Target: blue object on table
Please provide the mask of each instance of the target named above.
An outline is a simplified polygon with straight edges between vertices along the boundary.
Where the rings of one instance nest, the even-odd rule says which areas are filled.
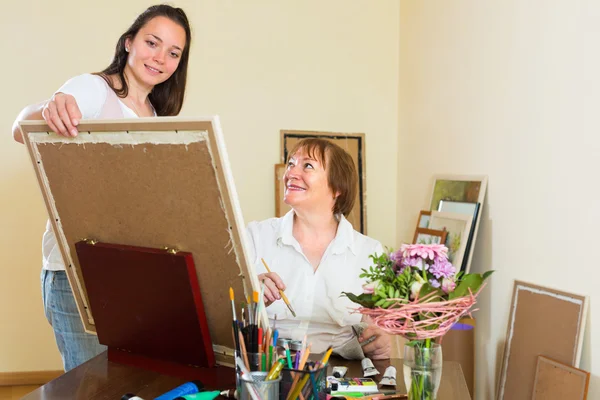
[[[472,325],[461,323],[454,323],[456,324],[452,325],[451,330],[470,330],[474,328],[474,326]]]
[[[195,380],[195,381],[188,382],[175,388],[170,391],[163,394],[155,398],[155,400],[173,400],[178,397],[186,395],[200,392],[204,387],[203,383],[199,381]]]

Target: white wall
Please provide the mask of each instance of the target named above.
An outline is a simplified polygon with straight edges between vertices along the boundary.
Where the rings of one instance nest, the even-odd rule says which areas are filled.
[[[433,173],[487,174],[490,178],[473,265],[474,271],[497,270],[479,303],[477,334],[477,399],[493,399],[506,330],[514,279],[590,296],[590,311],[586,328],[581,367],[593,374],[588,399],[600,398],[600,313],[597,292],[600,279],[595,252],[598,246],[597,228],[600,223],[600,212],[596,204],[600,194],[597,180],[600,134],[600,2],[578,0],[481,1],[405,1],[400,3],[400,80],[398,162],[398,241],[411,238],[419,208],[425,208]]]
[[[246,221],[274,216],[272,166],[279,161],[280,129],[316,130],[367,133],[368,230],[370,235],[391,246],[396,243],[396,157],[398,122],[398,98],[399,4],[395,1],[341,0],[279,1],[189,0],[175,3],[185,9],[193,25],[194,39],[190,64],[188,92],[182,116],[220,114],[237,188]],[[39,284],[41,238],[45,220],[45,210],[25,148],[13,142],[10,133],[11,122],[23,106],[46,98],[71,76],[101,69],[109,62],[117,39],[137,14],[154,2],[138,0],[74,1],[51,2],[25,0],[4,5],[0,17],[0,35],[4,51],[0,124],[5,133],[0,138],[0,271],[0,372],[61,369],[61,365],[51,331],[43,316]]]

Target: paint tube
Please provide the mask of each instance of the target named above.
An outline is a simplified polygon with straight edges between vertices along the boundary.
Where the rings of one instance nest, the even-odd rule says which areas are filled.
[[[363,370],[363,376],[366,377],[374,376],[379,374],[379,372],[374,366],[372,362],[369,358],[365,358],[361,361],[361,365]]]
[[[334,368],[333,366],[332,375],[336,378],[343,378],[345,375],[348,369],[347,367],[341,366],[335,366]]]
[[[380,385],[385,386],[396,386],[396,369],[394,366],[390,366],[385,370],[384,375],[380,382]]]

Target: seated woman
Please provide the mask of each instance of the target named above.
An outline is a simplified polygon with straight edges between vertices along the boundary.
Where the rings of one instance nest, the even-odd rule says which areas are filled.
[[[357,174],[352,158],[341,147],[322,139],[303,139],[291,150],[287,168],[283,179],[285,186],[284,201],[293,208],[283,218],[274,218],[249,224],[247,230],[254,256],[252,261],[259,275],[259,280],[265,284],[264,299],[271,324],[279,330],[279,337],[286,337],[298,340],[307,335],[313,352],[324,352],[330,344],[335,352],[354,339],[352,326],[361,322],[361,314],[351,312],[356,305],[343,296],[340,292],[361,292],[364,281],[359,277],[362,268],[368,268],[372,263],[369,255],[384,252],[380,242],[356,232],[345,217],[351,211],[357,191]],[[359,339],[360,343],[374,336],[373,341],[363,346],[363,354],[374,359],[390,358],[391,338],[375,326],[368,325]],[[296,313],[295,318],[281,299],[278,289],[284,290]],[[262,257],[272,272],[268,273],[262,264]]]

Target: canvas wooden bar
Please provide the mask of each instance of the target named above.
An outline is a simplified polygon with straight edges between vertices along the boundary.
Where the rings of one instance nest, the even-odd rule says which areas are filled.
[[[192,253],[217,363],[232,364],[231,306],[228,287],[233,287],[237,298],[246,297],[259,288],[254,270],[247,257],[243,219],[218,118],[214,117],[187,119],[172,117],[131,119],[82,121],[78,127],[80,134],[75,138],[64,138],[49,131],[48,126],[38,121],[26,121],[20,124],[48,211],[51,224],[56,236],[83,323],[88,332],[96,332],[95,322],[74,244],[86,237],[102,242],[159,249],[167,247]]]

